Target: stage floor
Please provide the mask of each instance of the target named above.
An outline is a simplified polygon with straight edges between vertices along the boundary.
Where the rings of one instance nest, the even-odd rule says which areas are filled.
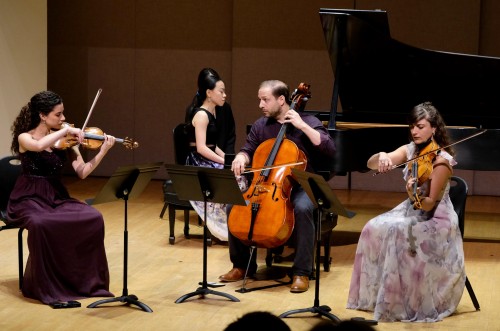
[[[241,302],[233,302],[220,296],[209,295],[204,298],[193,297],[180,304],[174,303],[178,298],[197,289],[202,278],[202,243],[200,239],[186,239],[183,235],[183,213],[178,212],[175,230],[176,240],[174,245],[169,245],[167,212],[163,220],[158,217],[163,206],[162,181],[156,180],[150,183],[142,195],[128,202],[128,291],[152,309],[154,313],[146,313],[134,306],[127,306],[120,303],[105,305],[91,310],[85,307],[101,298],[81,299],[82,308],[55,310],[36,301],[24,298],[18,289],[17,266],[17,230],[0,231],[0,303],[0,330],[66,330],[70,328],[92,330],[220,330],[246,312],[264,310],[278,315],[292,309],[312,307],[314,303],[314,282],[307,293],[291,294],[287,285],[246,293],[235,292],[242,286],[240,281],[215,289],[238,298]],[[500,330],[500,321],[497,316],[500,305],[500,284],[496,275],[500,273],[500,197],[470,197],[467,203],[465,241],[464,245],[467,273],[481,306],[481,311],[476,312],[466,290],[456,313],[442,322],[426,324],[418,323],[380,323],[375,330]],[[391,208],[402,200],[402,193],[384,193],[340,190],[335,192],[344,206],[358,214],[352,219],[339,218],[339,223],[334,231],[334,245],[331,251],[333,260],[330,272],[320,271],[320,304],[330,306],[334,315],[341,319],[356,317],[372,318],[370,313],[345,309],[357,237],[362,227],[370,217]],[[123,294],[123,236],[124,202],[118,201],[94,206],[103,213],[106,223],[106,247],[111,276],[111,290],[117,297]],[[208,248],[208,281],[217,281],[217,277],[231,268],[227,245],[215,244]],[[68,177],[67,183],[72,196],[83,200],[94,197],[107,180],[93,177],[82,181]],[[307,313],[284,319],[293,331],[307,330],[320,321],[320,317]],[[202,229],[197,224],[196,214],[191,213],[191,234],[202,234]],[[245,285],[249,288],[271,284],[270,281],[250,281]],[[265,250],[259,249],[259,265],[264,267]],[[25,260],[28,254],[25,242]]]

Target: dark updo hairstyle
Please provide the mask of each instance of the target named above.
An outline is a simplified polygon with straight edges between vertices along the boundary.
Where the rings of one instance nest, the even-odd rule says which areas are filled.
[[[436,143],[441,147],[447,146],[450,144],[446,129],[446,126],[443,119],[438,111],[431,102],[424,102],[414,107],[408,117],[408,124],[411,126],[415,124],[422,119],[426,119],[430,123],[431,127],[436,129],[433,137]],[[444,149],[451,155],[454,155],[454,150],[450,147]],[[412,140],[411,133],[410,134],[410,140]]]
[[[194,109],[200,107],[203,103],[207,97],[206,90],[213,90],[215,87],[217,82],[221,80],[220,76],[214,69],[210,68],[204,68],[199,73],[197,82],[198,90],[191,104],[188,108],[186,114],[186,122],[190,123],[194,115]]]
[[[13,138],[11,146],[11,150],[14,155],[19,154],[19,147],[18,136],[22,133],[27,132],[37,127],[41,121],[40,114],[47,115],[58,105],[63,102],[62,98],[56,93],[49,91],[43,91],[34,95],[26,105],[21,110],[14,122],[11,128]]]

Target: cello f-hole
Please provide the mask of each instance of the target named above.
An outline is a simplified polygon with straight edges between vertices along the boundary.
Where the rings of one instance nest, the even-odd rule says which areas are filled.
[[[272,185],[274,188],[272,196],[272,200],[274,201],[278,201],[279,199],[276,197],[275,196],[277,189],[277,184],[273,182]]]
[[[255,186],[252,191],[252,192],[246,195],[247,199],[249,199],[255,195],[255,192],[257,187]]]

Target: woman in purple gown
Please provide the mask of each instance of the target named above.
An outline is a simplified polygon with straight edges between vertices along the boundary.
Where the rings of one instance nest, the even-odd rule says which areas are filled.
[[[22,108],[12,127],[13,139],[11,148],[13,153],[19,155],[22,165],[22,172],[10,197],[8,208],[8,223],[27,229],[29,254],[24,276],[22,292],[25,297],[36,299],[46,304],[59,301],[63,302],[88,297],[101,297],[114,296],[109,291],[109,274],[104,245],[104,221],[100,212],[88,205],[70,197],[68,192],[61,180],[61,172],[67,158],[80,179],[86,178],[98,165],[108,151],[115,144],[115,137],[107,135],[99,151],[91,161],[85,162],[76,146],[63,150],[57,150],[52,147],[60,138],[69,137],[81,142],[84,136],[83,130],[63,125],[65,119],[62,99],[56,93],[45,91],[33,96],[28,104]]]

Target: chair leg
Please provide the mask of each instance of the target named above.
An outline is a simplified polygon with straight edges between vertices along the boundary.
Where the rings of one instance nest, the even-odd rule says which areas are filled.
[[[265,260],[267,268],[268,267],[272,267],[273,258],[273,254],[271,249],[267,248],[269,249],[266,249],[266,255]]]
[[[160,219],[162,219],[166,210],[168,206],[168,204],[169,203],[165,202],[163,207],[159,216]]]
[[[18,256],[19,284],[19,288],[21,291],[23,284],[23,232],[24,228],[20,228],[18,232]]]
[[[169,229],[170,233],[169,238],[169,243],[170,245],[174,245],[175,241],[174,229],[175,225],[175,207],[171,205],[169,207]]]
[[[184,210],[184,234],[185,238],[189,239],[190,238],[189,231],[190,230],[189,225],[189,219],[190,215],[189,214],[189,210]]]
[[[466,278],[465,284],[472,301],[474,306],[477,311],[481,309],[480,308],[479,303],[477,299],[470,283],[467,277]]]

